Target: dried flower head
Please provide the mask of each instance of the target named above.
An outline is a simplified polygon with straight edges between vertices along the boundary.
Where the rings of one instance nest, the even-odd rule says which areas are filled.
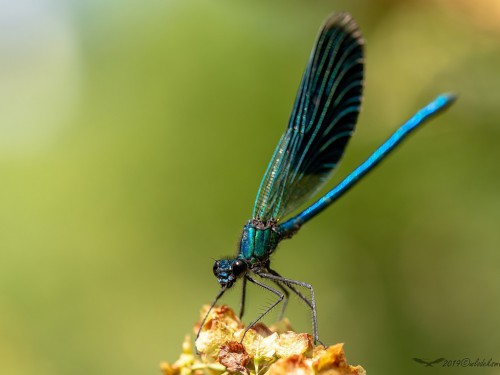
[[[208,374],[212,375],[227,374],[266,375],[302,374],[341,375],[361,375],[366,373],[362,367],[348,365],[343,350],[343,344],[332,345],[327,348],[321,345],[314,346],[311,334],[293,332],[288,321],[284,320],[276,325],[268,327],[261,323],[257,324],[249,330],[241,342],[246,327],[235,314],[233,310],[226,306],[220,306],[213,309],[206,320],[196,344],[200,357],[194,354],[189,336],[186,336],[180,358],[173,364],[161,363],[161,369],[164,375],[191,374],[199,375]],[[196,333],[207,310],[209,306],[204,306],[202,310],[200,320],[194,328]]]

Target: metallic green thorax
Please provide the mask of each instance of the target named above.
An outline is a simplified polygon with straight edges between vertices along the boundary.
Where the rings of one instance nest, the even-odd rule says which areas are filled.
[[[263,258],[267,258],[274,250],[277,246],[281,238],[278,231],[278,227],[275,220],[270,220],[265,223],[257,219],[249,221],[244,227],[241,238],[240,243],[238,257],[247,260],[259,260]]]

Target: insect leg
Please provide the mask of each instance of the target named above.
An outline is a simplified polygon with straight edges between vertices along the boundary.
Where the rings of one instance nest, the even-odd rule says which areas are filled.
[[[303,282],[290,279],[268,273],[255,272],[257,275],[263,278],[271,280],[275,280],[283,283],[287,285],[294,284],[309,289],[311,296],[310,304],[308,303],[312,313],[314,342],[324,345],[319,339],[318,334],[317,314],[316,310],[316,306],[313,287],[310,284]],[[302,296],[298,292],[299,297]]]
[[[248,275],[245,275],[245,279],[246,278],[251,282],[273,293],[278,296],[279,299],[276,301],[270,306],[256,319],[250,323],[248,325],[245,330],[240,342],[242,342],[248,330],[251,328],[259,321],[270,311],[275,307],[281,302],[282,302],[284,298],[284,294],[277,290],[259,281],[254,279]]]

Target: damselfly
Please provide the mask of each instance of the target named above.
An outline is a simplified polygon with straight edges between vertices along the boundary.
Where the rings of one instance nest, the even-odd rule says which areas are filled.
[[[200,326],[198,337],[210,311],[222,296],[238,279],[242,279],[242,291],[240,317],[244,314],[246,284],[250,282],[276,295],[277,299],[246,327],[246,332],[282,301],[285,307],[291,290],[311,309],[314,341],[319,342],[317,322],[316,305],[313,288],[310,284],[283,277],[270,266],[270,257],[282,240],[292,237],[301,226],[326,208],[343,195],[382,160],[408,135],[432,116],[439,113],[452,104],[455,98],[451,93],[441,95],[421,109],[396,131],[370,156],[335,187],[303,211],[283,222],[280,220],[291,213],[312,196],[328,179],[341,158],[356,124],[361,103],[364,73],[363,50],[363,40],[357,25],[348,13],[338,13],[329,17],[321,28],[303,76],[288,125],[280,140],[260,185],[254,205],[252,217],[244,226],[237,254],[234,258],[216,260],[213,269],[221,288]],[[307,297],[302,293],[303,287],[310,292]],[[260,280],[268,280],[269,284]]]

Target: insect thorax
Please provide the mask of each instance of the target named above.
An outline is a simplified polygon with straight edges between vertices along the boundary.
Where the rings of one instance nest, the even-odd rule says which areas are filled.
[[[255,259],[265,259],[273,252],[280,240],[280,236],[278,232],[278,226],[276,220],[272,219],[266,222],[264,222],[258,219],[254,219],[249,221],[244,227],[241,237],[238,257],[248,260]]]

